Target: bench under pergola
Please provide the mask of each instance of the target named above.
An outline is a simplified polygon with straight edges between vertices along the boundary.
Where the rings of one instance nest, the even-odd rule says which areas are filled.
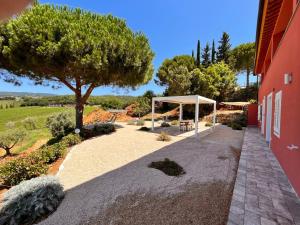
[[[196,105],[195,106],[195,135],[198,135],[198,131],[199,111],[199,105],[202,104],[213,104],[214,108],[213,117],[213,127],[215,127],[216,119],[216,101],[199,95],[191,95],[187,96],[176,96],[156,97],[152,98],[152,130],[154,130],[154,122],[155,106],[155,102],[163,102],[170,103],[179,104],[180,108],[179,122],[180,121],[182,121],[183,113],[183,105],[192,104]]]

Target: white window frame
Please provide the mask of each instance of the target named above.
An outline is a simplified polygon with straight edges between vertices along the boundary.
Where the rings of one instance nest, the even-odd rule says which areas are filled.
[[[275,99],[274,116],[274,132],[273,130],[274,135],[280,138],[281,117],[282,95],[282,91],[278,91],[275,95]]]
[[[261,113],[262,109],[261,111],[262,107],[261,104],[258,104],[258,111],[257,120],[260,121],[261,121],[261,115],[262,111]]]

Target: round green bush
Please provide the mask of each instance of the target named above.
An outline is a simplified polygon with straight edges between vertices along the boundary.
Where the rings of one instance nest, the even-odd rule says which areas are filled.
[[[9,191],[5,193],[0,211],[0,224],[32,224],[37,221],[55,211],[64,197],[63,186],[59,182],[57,178],[52,176],[44,176],[36,178],[30,180],[21,182],[18,186],[12,187]]]
[[[170,127],[171,125],[169,123],[165,122],[164,121],[161,125],[161,127]]]
[[[70,114],[68,113],[63,112],[58,114],[52,115],[51,116],[47,118],[46,125],[49,129],[53,137],[58,138],[60,138],[66,135],[72,131],[73,129],[74,131],[74,126],[75,126]]]
[[[150,131],[152,129],[147,127],[146,127],[142,127],[138,130],[143,131]]]
[[[68,146],[69,147],[79,144],[82,141],[80,135],[76,134],[70,134],[62,138],[62,142]]]

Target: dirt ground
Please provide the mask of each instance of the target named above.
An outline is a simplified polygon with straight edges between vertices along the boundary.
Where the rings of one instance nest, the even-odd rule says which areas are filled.
[[[237,150],[241,149],[244,131],[235,131],[223,125],[217,126],[213,132],[202,124],[201,128],[202,132],[199,137],[192,136],[193,132],[189,134],[176,132],[170,132],[172,140],[168,142],[160,142],[156,140],[160,128],[153,132],[146,132],[138,131],[139,127],[122,124],[116,133],[92,139],[81,143],[72,150],[63,164],[63,169],[59,172],[58,176],[66,189],[66,196],[57,211],[39,224],[46,225],[60,224],[69,225],[85,224],[92,225],[96,224],[111,225],[141,225],[195,224],[216,225],[226,223],[232,191],[232,185],[235,178],[237,165]],[[151,162],[164,159],[168,158],[175,161],[184,168],[187,174],[177,177],[171,177],[158,170],[147,167]]]

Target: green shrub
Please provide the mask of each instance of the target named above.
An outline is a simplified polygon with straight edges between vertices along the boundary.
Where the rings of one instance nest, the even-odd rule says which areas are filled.
[[[47,119],[46,125],[49,129],[53,137],[58,137],[56,138],[62,137],[74,130],[74,123],[72,119],[70,114],[68,113],[63,112],[58,114],[52,115],[49,117]]]
[[[233,122],[231,125],[232,129],[235,130],[242,130],[242,126],[240,124]]]
[[[109,134],[116,131],[116,129],[114,125],[110,123],[101,123],[99,124],[95,124],[93,128],[94,129],[82,129],[81,133],[80,134],[83,139],[86,139],[98,136],[100,135]]]
[[[66,155],[67,151],[67,143],[60,141],[62,142],[56,143],[54,144],[49,146],[45,146],[30,154],[30,155],[35,161],[42,162],[48,164],[50,164],[56,161],[60,158],[62,158]]]
[[[143,131],[150,131],[152,129],[147,127],[146,127],[142,127],[138,130]]]
[[[15,128],[15,122],[12,121],[8,121],[5,125],[7,129],[11,129]]]
[[[25,118],[22,122],[23,126],[28,130],[33,130],[37,128],[36,121],[35,119],[31,117],[29,117]]]
[[[143,126],[145,123],[145,121],[140,119],[141,120],[137,120],[136,125],[139,126]]]
[[[31,157],[27,157],[21,158],[21,157],[7,162],[0,166],[0,179],[3,185],[12,186],[19,184],[21,181],[28,180],[32,178],[34,178],[46,173],[48,169],[47,165],[41,161],[36,160],[36,158]]]
[[[173,120],[172,122],[171,120],[171,125],[176,126],[177,126],[179,125],[179,121],[177,120]]]
[[[63,186],[59,182],[57,178],[52,176],[43,176],[41,177],[35,178],[28,181],[23,181],[18,186],[12,187],[9,191],[5,193],[0,211],[0,224],[32,224],[45,217],[57,209],[61,201],[64,197]]]
[[[165,132],[161,132],[159,136],[157,138],[158,141],[170,141],[171,139],[172,138],[168,135],[169,134]]]
[[[185,174],[185,172],[183,168],[178,164],[174,161],[169,160],[171,159],[165,158],[164,161],[159,161],[150,163],[148,166],[150,168],[154,168],[160,170],[166,174],[170,176],[179,176]]]
[[[207,127],[212,127],[214,125],[210,122],[208,122],[204,125]]]
[[[161,125],[161,127],[170,127],[171,125],[169,123],[165,122],[164,121]]]
[[[62,142],[66,144],[69,147],[79,144],[82,140],[80,136],[81,135],[75,134],[70,134],[62,138]]]
[[[134,120],[129,120],[127,123],[127,125],[135,125],[136,123],[136,121]]]

